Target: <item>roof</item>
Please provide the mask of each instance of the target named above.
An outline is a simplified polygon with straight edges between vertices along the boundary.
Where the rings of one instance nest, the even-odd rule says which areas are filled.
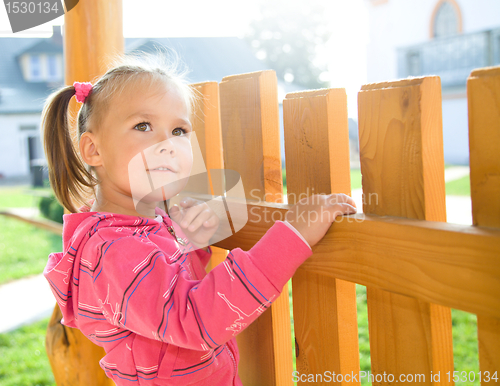
[[[140,51],[147,52],[155,52],[157,48],[163,46],[168,50],[172,50],[176,52],[189,70],[188,79],[190,83],[195,83],[207,81],[216,81],[220,82],[225,76],[269,69],[266,65],[255,57],[247,43],[243,40],[235,37],[200,37],[198,38],[157,38],[147,39],[127,38],[125,48],[126,52]]]
[[[53,39],[49,38],[43,38],[42,40],[29,47],[29,48],[21,52],[20,52],[18,56],[29,53],[62,53],[63,49],[62,44],[55,43]],[[15,38],[18,39],[20,38]]]
[[[0,114],[13,113],[34,113],[41,112],[45,99],[56,85],[49,85],[45,83],[30,83],[24,81],[18,61],[18,57],[24,53],[34,48],[39,47],[44,40],[49,40],[52,38],[0,38],[0,70]]]

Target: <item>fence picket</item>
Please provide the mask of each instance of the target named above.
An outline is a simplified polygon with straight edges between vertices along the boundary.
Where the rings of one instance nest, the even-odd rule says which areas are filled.
[[[288,203],[293,204],[302,198],[316,193],[329,194],[333,192],[350,194],[350,168],[346,89],[329,89],[323,90],[288,94],[283,103],[283,110],[285,130],[285,138]],[[355,284],[338,279],[307,271],[299,268],[293,278],[293,299],[294,325],[296,340],[297,369],[299,376],[305,374],[323,374],[328,371],[344,375],[359,372],[359,358]],[[327,384],[329,378],[325,377],[322,381],[316,380],[317,385]],[[359,384],[359,382],[343,382],[342,384]]]
[[[274,71],[263,71],[235,76],[224,77],[220,85],[220,101],[224,156],[224,167],[238,172],[241,176],[246,198],[272,202],[282,202],[282,186],[277,89],[277,79]],[[291,375],[293,370],[288,286],[286,284],[281,295],[273,304],[270,309],[265,312],[237,338],[241,357],[239,373],[244,385],[292,385]]]
[[[363,86],[358,96],[359,108],[359,127],[361,170],[363,177],[364,213],[439,221],[445,221],[444,161],[443,156],[441,101],[441,86],[438,76],[391,82]],[[453,351],[451,335],[451,313],[449,309],[397,294],[367,287],[367,294],[372,374],[392,374],[396,378],[413,374],[425,374],[425,381],[421,378],[419,384],[431,385],[430,373],[453,371]],[[385,380],[381,382],[375,380],[374,385],[389,384]]]
[[[500,202],[498,198],[500,191],[500,67],[476,70],[471,73],[467,84],[469,119],[470,173],[473,225],[500,228]],[[478,314],[477,319],[480,369],[482,373],[482,386],[491,384],[485,376],[486,372],[492,375],[496,372],[496,376],[500,377],[500,319]]]

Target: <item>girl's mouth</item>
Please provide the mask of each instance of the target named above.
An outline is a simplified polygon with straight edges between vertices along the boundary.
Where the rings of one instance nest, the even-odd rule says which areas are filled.
[[[158,167],[153,169],[149,169],[146,171],[151,172],[157,172],[155,171],[164,172],[170,172],[174,173],[176,172],[169,167]]]

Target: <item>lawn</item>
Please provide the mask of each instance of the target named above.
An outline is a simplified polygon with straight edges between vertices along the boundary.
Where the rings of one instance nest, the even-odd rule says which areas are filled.
[[[31,275],[42,273],[47,261],[49,253],[62,250],[62,237],[54,234],[46,230],[40,229],[30,224],[11,218],[4,216],[0,216],[0,224],[2,231],[0,234],[0,265],[2,268],[0,271],[0,284]]]
[[[16,186],[12,187],[0,187],[0,211],[4,209],[10,208],[31,207],[38,207],[39,202],[42,194],[47,194],[51,192],[51,188],[32,188],[28,186]]]
[[[468,373],[471,371],[478,374],[479,370],[477,333],[477,320],[475,315],[458,310],[451,309],[454,362],[454,366],[455,370],[460,372],[465,371]],[[360,370],[367,372],[371,370],[368,325],[368,319],[366,293],[366,287],[360,285],[356,285],[358,321],[359,346],[360,358]],[[480,385],[479,378],[474,382],[456,382],[455,385]],[[361,385],[369,385],[370,383],[365,380]],[[441,374],[441,381],[444,381],[444,374]]]
[[[448,182],[445,187],[446,193],[446,195],[470,196],[470,179],[469,175],[468,175],[458,179]]]
[[[62,237],[24,222],[0,215],[0,225],[2,229],[0,236],[0,267],[0,285],[13,280],[36,274],[40,274],[44,269],[49,253],[62,250]],[[28,186],[17,186],[13,187],[0,187],[0,211],[9,208],[18,208],[37,207],[42,194],[50,193],[50,188],[40,188],[32,189]]]
[[[43,320],[21,328],[9,333],[0,334],[0,351],[1,355],[0,368],[0,385],[5,386],[56,386],[48,360],[45,348],[45,335],[48,323],[48,318]]]

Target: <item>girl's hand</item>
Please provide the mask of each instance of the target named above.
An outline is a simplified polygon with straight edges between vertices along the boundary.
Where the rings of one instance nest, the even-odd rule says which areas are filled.
[[[357,212],[354,200],[349,196],[345,194],[332,194],[328,195],[320,194],[316,194],[300,200],[286,213],[285,219],[298,230],[311,247],[318,243],[324,236],[337,216],[347,214],[353,214]]]
[[[173,221],[177,223],[188,238],[193,244],[200,248],[208,246],[210,239],[216,231],[219,225],[219,218],[215,213],[205,202],[188,197],[179,202],[182,208],[176,205],[175,205],[170,209],[169,214]]]

